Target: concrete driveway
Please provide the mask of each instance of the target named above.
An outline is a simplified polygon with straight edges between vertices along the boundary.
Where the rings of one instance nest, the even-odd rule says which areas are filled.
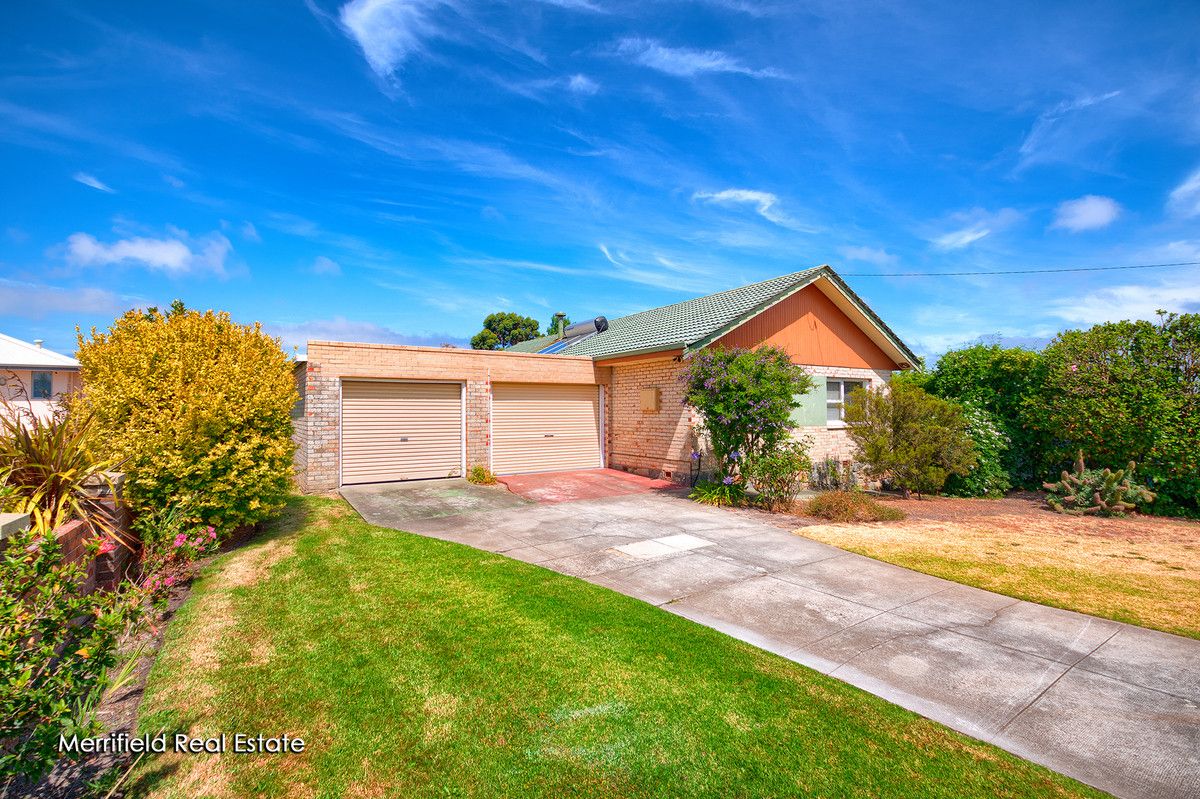
[[[1127,799],[1200,797],[1200,642],[1016,600],[876,561],[810,540],[745,515],[699,505],[676,496],[649,493],[538,505],[519,498],[517,507],[477,507],[462,513],[411,512],[411,483],[346,490],[342,492],[369,522],[493,551],[617,590],[831,675],[972,736]]]

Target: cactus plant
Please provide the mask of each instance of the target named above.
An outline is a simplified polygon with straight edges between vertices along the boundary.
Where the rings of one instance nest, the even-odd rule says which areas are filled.
[[[1121,516],[1134,511],[1140,506],[1154,501],[1155,494],[1132,480],[1137,466],[1131,460],[1126,468],[1113,471],[1107,468],[1100,470],[1086,468],[1081,450],[1074,464],[1073,472],[1062,471],[1060,481],[1043,483],[1043,488],[1048,492],[1047,502],[1056,512],[1081,515]]]

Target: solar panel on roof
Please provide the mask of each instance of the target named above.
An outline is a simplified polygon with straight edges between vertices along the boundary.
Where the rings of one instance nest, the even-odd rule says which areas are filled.
[[[567,340],[561,340],[554,343],[548,347],[539,351],[539,354],[554,354],[560,352],[571,342]]]

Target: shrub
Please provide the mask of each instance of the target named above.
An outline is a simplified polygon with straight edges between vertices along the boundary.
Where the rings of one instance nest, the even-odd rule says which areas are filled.
[[[906,494],[913,490],[919,494],[939,491],[950,474],[965,475],[977,459],[961,409],[957,405],[933,396],[912,384],[898,383],[894,386],[868,390],[858,389],[853,392],[845,410],[847,431],[856,448],[856,457],[867,465],[869,473],[876,477],[889,477],[892,483]]]
[[[49,418],[41,418],[0,400],[0,482],[7,487],[4,509],[32,514],[47,530],[73,518],[86,518],[98,527],[115,535],[98,501],[85,491],[85,485],[94,481],[111,484],[105,473],[114,466],[114,461],[97,458],[87,444],[91,418],[59,409]]]
[[[468,482],[475,484],[486,485],[492,485],[496,483],[497,479],[490,469],[482,465],[474,465],[468,470],[466,478]]]
[[[118,593],[81,591],[87,571],[87,561],[66,563],[54,535],[41,522],[31,530],[8,538],[0,567],[0,785],[20,775],[36,781],[58,761],[57,737],[61,734],[97,735],[94,717],[85,712],[87,704],[103,690],[108,670],[114,665],[119,636],[140,605],[140,597]]]
[[[730,476],[726,476],[720,481],[704,481],[697,484],[689,494],[689,498],[700,503],[717,506],[736,506],[744,504],[746,500],[745,485]]]
[[[773,450],[747,458],[742,469],[743,476],[752,483],[758,494],[758,500],[770,510],[782,509],[790,506],[799,490],[803,487],[812,464],[807,451],[811,442],[807,440],[781,443]]]
[[[1071,472],[1063,471],[1059,482],[1043,484],[1047,492],[1047,502],[1056,512],[1083,515],[1121,516],[1155,500],[1155,494],[1132,480],[1137,465],[1131,461],[1126,468],[1114,472],[1107,468],[1100,470],[1090,470],[1086,468],[1081,450]]]
[[[882,503],[863,493],[856,491],[830,491],[822,493],[800,505],[797,511],[800,515],[822,518],[837,522],[862,522],[895,521],[904,519],[906,515],[902,510]]]
[[[1045,351],[1046,377],[1040,403],[1030,420],[1047,435],[1047,466],[1067,464],[1080,448],[1096,461],[1110,463],[1137,462],[1150,487],[1158,494],[1153,512],[1200,516],[1200,314],[1164,314],[1159,324],[1142,321],[1102,324],[1085,331],[1066,331],[1054,339]]]
[[[1011,484],[1032,487],[1040,485],[1044,459],[1045,432],[1029,424],[1029,410],[1037,405],[1044,379],[1044,360],[1041,353],[1023,348],[1006,348],[993,344],[980,343],[963,349],[949,352],[940,357],[935,369],[915,379],[928,393],[966,405],[977,407],[989,413],[1002,434],[1010,440],[1010,446],[1002,456],[1002,463]],[[907,380],[910,373],[901,373]]]
[[[764,347],[756,350],[717,348],[703,351],[693,357],[682,376],[686,386],[686,402],[698,409],[703,417],[702,428],[708,435],[719,478],[736,472],[739,459],[753,457],[770,451],[787,439],[793,426],[791,412],[798,404],[798,398],[814,387],[813,379],[799,367],[793,364],[785,351],[774,347]]]
[[[977,455],[977,461],[964,475],[952,474],[946,479],[945,492],[950,495],[964,497],[1001,497],[1012,487],[1004,464],[1005,456],[1008,450],[1009,440],[990,413],[972,404],[963,403],[963,413],[967,426],[967,432],[973,442]]]
[[[142,531],[143,548],[142,557],[142,588],[153,602],[161,602],[168,599],[172,586],[191,577],[192,565],[201,558],[215,551],[220,544],[217,529],[210,525],[200,525],[189,521],[195,514],[180,504],[142,516],[139,525]]]
[[[826,457],[820,462],[814,465],[810,473],[808,484],[813,490],[840,490],[853,489],[857,487],[857,476],[852,463],[843,463],[834,458]]]
[[[122,460],[128,476],[126,495],[136,512],[143,514],[180,503],[190,509],[193,521],[225,530],[260,521],[280,509],[291,486],[293,445],[290,411],[297,398],[290,363],[277,340],[262,332],[260,325],[236,325],[226,313],[190,311],[177,301],[168,313],[131,311],[118,319],[106,334],[92,330],[89,340],[80,335],[78,356],[84,388],[78,404],[94,416],[94,442],[109,456]]]

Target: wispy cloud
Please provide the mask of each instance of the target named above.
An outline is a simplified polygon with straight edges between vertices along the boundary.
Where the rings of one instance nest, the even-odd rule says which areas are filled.
[[[309,340],[320,340],[412,345],[417,346],[440,346],[444,344],[467,346],[467,340],[448,334],[435,334],[417,335],[401,333],[385,326],[369,322],[353,320],[340,316],[327,319],[320,319],[294,323],[268,323],[263,326],[269,334],[280,338],[286,350],[295,347],[304,352]]]
[[[780,200],[776,195],[769,192],[745,189],[727,189],[717,192],[694,192],[692,199],[720,205],[736,205],[743,204],[752,205],[757,214],[776,225],[800,232],[817,232],[817,228],[804,224],[779,209]]]
[[[16,281],[0,278],[0,315],[25,318],[40,318],[52,313],[79,313],[114,314],[129,307],[131,302],[108,290],[92,287],[65,287]]]
[[[500,258],[467,257],[453,259],[455,263],[471,266],[499,270],[514,270],[531,271],[554,274],[573,275],[579,275],[586,274],[586,270],[579,269],[541,262]]]
[[[372,70],[380,77],[387,79],[406,61],[423,50],[425,39],[441,34],[432,16],[439,8],[450,5],[442,0],[351,0],[339,11],[339,20],[344,30],[358,45]]]
[[[1081,325],[1091,325],[1109,321],[1128,319],[1154,320],[1159,309],[1180,313],[1200,312],[1200,284],[1195,279],[1195,274],[1186,274],[1154,284],[1141,283],[1102,288],[1083,295],[1056,301],[1050,304],[1049,313],[1058,318]]]
[[[116,240],[110,244],[103,243],[89,234],[80,232],[70,235],[65,244],[64,257],[68,264],[80,267],[107,266],[121,264],[138,266],[172,275],[205,272],[224,275],[227,256],[233,250],[230,241],[222,234],[215,232],[194,240],[183,231],[173,230],[171,236],[163,238],[133,237]]]
[[[262,239],[256,227],[253,223],[246,221],[241,227],[240,231],[242,236],[245,240],[257,243],[261,243]]]
[[[327,256],[322,255],[316,257],[308,270],[316,275],[333,276],[339,276],[343,273],[340,264]]]
[[[623,251],[615,251],[602,241],[596,246],[614,270],[597,272],[599,276],[626,282],[680,292],[699,293],[712,288],[713,270],[704,265],[693,262],[686,264],[674,261],[657,253],[648,256],[632,255]]]
[[[76,172],[71,178],[81,184],[106,193],[115,193],[115,190],[92,175],[84,172]]]
[[[1188,218],[1200,216],[1200,168],[1192,173],[1170,193],[1168,200],[1168,208],[1176,215]]]
[[[581,74],[575,74],[570,77],[567,82],[567,88],[571,91],[577,94],[593,95],[599,91],[599,84],[585,75]]]
[[[1051,228],[1061,228],[1074,232],[1078,232],[1103,228],[1115,221],[1121,213],[1121,206],[1112,198],[1094,195],[1086,195],[1075,200],[1065,201],[1058,206]]]
[[[839,253],[848,260],[870,263],[879,266],[888,266],[897,262],[897,256],[889,253],[883,249],[864,246],[845,246],[837,249]]]
[[[958,227],[946,232],[936,235],[929,239],[936,249],[947,250],[963,249],[986,237],[1013,225],[1022,218],[1022,213],[1010,208],[1006,208],[994,213],[979,209],[954,214],[949,218],[953,222],[958,223]]]
[[[1060,130],[1064,122],[1080,112],[1105,103],[1121,95],[1121,91],[1112,91],[1098,95],[1088,95],[1061,102],[1040,114],[1019,147],[1019,169],[1036,162],[1046,160],[1054,160],[1052,152],[1058,139],[1067,134]]]
[[[653,39],[630,37],[619,40],[616,49],[618,54],[629,58],[641,65],[677,77],[693,77],[700,74],[713,73],[738,74],[756,78],[784,78],[784,74],[772,68],[758,69],[749,67],[733,56],[718,50],[699,50],[681,47],[671,47]]]
[[[569,10],[580,11],[585,11],[595,13],[607,13],[607,9],[589,0],[538,0],[545,4]]]

